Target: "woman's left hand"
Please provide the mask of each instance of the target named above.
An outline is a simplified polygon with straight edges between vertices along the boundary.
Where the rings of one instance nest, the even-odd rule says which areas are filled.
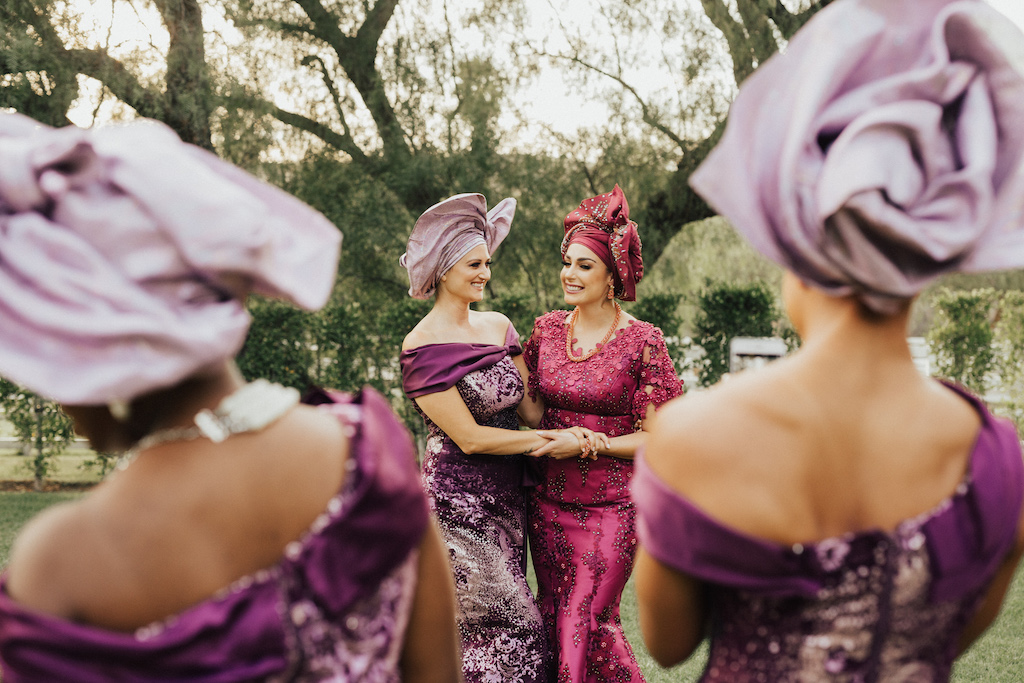
[[[547,444],[531,452],[531,456],[541,456],[545,455],[557,459],[563,459],[573,457],[582,457],[596,460],[598,447],[610,447],[609,439],[605,434],[585,428],[575,426],[562,430],[539,430],[537,435],[549,440]]]

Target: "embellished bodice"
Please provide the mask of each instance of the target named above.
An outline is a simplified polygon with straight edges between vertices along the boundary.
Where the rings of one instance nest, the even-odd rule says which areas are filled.
[[[524,358],[530,373],[529,394],[543,398],[545,409],[541,429],[583,426],[615,436],[634,432],[646,414],[648,404],[659,405],[682,393],[682,386],[665,346],[661,330],[652,324],[637,320],[618,331],[598,353],[581,362],[569,360],[565,350],[567,310],[556,310],[539,317],[524,350]]]
[[[316,682],[331,680],[390,683],[399,681],[399,661],[416,582],[417,548],[428,521],[427,505],[419,481],[412,442],[381,396],[366,389],[356,399],[325,393],[325,408],[344,422],[351,443],[344,485],[303,536],[287,546],[278,564],[239,579],[216,595],[174,616],[129,633],[113,632],[27,610],[11,599],[0,582],[0,652],[4,682],[72,680],[82,682],[172,680],[207,683],[230,681]]]
[[[985,419],[966,475],[953,494],[933,509],[901,523],[892,531],[870,530],[788,547],[755,538],[718,523],[659,479],[639,457],[631,491],[639,513],[638,531],[642,544],[658,560],[707,584],[712,612],[711,654],[702,681],[947,681],[959,638],[996,570],[1014,543],[1024,493],[1024,467],[1016,432],[1010,424],[995,420],[976,402]]]
[[[412,398],[449,389],[454,386],[479,425],[508,429],[518,429],[517,408],[525,393],[521,376],[512,358],[522,352],[514,327],[507,327],[505,343],[501,345],[458,343],[429,344],[402,353],[400,357],[405,392]],[[450,438],[413,402],[429,430],[427,450],[433,452],[444,447],[449,450],[456,447]]]
[[[525,393],[524,386],[519,372],[510,356],[506,356],[492,365],[466,374],[454,385],[478,424],[505,429],[518,429],[517,408]],[[448,438],[441,430],[421,411],[432,438]]]

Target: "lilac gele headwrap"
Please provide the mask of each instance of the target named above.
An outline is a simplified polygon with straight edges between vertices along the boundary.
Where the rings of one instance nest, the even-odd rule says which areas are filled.
[[[642,245],[635,222],[630,220],[628,203],[620,187],[616,184],[612,191],[583,200],[577,209],[568,214],[563,222],[565,233],[560,247],[563,259],[570,243],[579,243],[595,252],[613,274],[614,296],[625,301],[633,301],[636,297],[636,286],[643,277]]]
[[[506,198],[487,212],[485,196],[478,193],[465,193],[452,196],[427,209],[417,220],[410,235],[406,253],[401,256],[400,263],[408,271],[410,282],[409,295],[418,299],[427,299],[433,294],[442,276],[466,254],[480,244],[486,244],[491,255],[508,234],[516,207],[516,199]]]
[[[97,404],[128,399],[174,384],[206,366],[233,356],[243,343],[250,321],[241,300],[249,291],[285,299],[307,308],[318,308],[330,296],[342,235],[325,217],[283,191],[258,180],[203,149],[183,143],[168,127],[150,120],[90,130],[72,127],[53,129],[16,114],[0,113],[0,374],[32,390],[66,404]]]
[[[785,53],[771,58],[744,83],[733,105],[724,138],[690,179],[691,185],[762,253],[809,283],[835,296],[856,295],[875,312],[891,313],[942,274],[1024,267],[1024,65],[1008,56],[1021,53],[1024,35],[982,0],[842,0],[823,9],[791,41]]]

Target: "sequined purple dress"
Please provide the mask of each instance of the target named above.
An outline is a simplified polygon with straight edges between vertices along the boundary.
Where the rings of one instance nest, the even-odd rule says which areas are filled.
[[[165,620],[129,633],[115,632],[60,619],[23,608],[6,594],[6,581],[0,583],[0,654],[4,683],[89,683],[170,681],[196,683],[293,682],[397,683],[400,679],[398,665],[416,582],[418,547],[428,522],[427,506],[419,484],[413,445],[406,431],[380,395],[366,389],[354,400],[336,393],[324,408],[336,415],[350,429],[350,456],[343,487],[303,537],[288,545],[279,563],[238,580],[215,596]]]
[[[619,614],[620,595],[631,573],[636,548],[635,509],[628,496],[633,461],[603,456],[594,461],[575,458],[563,460],[542,459],[542,483],[532,491],[530,503],[530,544],[539,587],[538,603],[557,656],[558,683],[624,683],[644,680],[622,629]],[[540,428],[587,427],[614,437],[634,432],[649,403],[657,406],[682,393],[682,389],[659,328],[638,320],[619,332],[601,351],[583,362],[571,362],[566,355],[566,311],[554,311],[538,318],[523,355],[531,374],[530,391],[544,399],[545,411]]]
[[[429,432],[423,464],[423,483],[449,552],[454,573],[458,603],[458,620],[462,644],[464,674],[467,682],[538,683],[549,681],[546,639],[534,598],[525,578],[526,552],[524,468],[522,455],[467,455],[435,424],[423,414]],[[521,352],[516,331],[510,325],[504,346],[457,343],[426,345],[401,353],[404,390],[412,398],[456,387],[478,424],[510,430],[518,429],[517,407],[524,394],[522,379],[511,357]]]
[[[934,509],[899,524],[893,532],[866,531],[788,547],[754,538],[718,523],[656,477],[640,457],[632,489],[639,513],[638,532],[646,550],[663,563],[707,583],[712,608],[710,657],[701,682],[849,681],[854,682],[893,681],[923,683],[948,682],[960,635],[999,565],[1014,544],[1024,491],[1024,470],[1017,433],[1010,423],[995,420],[977,400],[968,397],[984,419],[966,474],[956,491]]]

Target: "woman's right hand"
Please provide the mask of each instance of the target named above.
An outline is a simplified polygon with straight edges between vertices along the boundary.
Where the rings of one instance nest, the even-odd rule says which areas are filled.
[[[587,458],[593,460],[597,460],[597,453],[599,448],[609,449],[611,445],[610,439],[606,434],[583,427],[579,426],[572,426],[565,430],[576,435],[580,445],[581,457]]]
[[[546,444],[532,451],[530,456],[547,456],[557,459],[564,459],[574,457],[597,458],[597,448],[601,445],[608,446],[608,439],[604,434],[580,427],[573,427],[568,429],[556,430],[538,430],[535,434],[549,440]]]

